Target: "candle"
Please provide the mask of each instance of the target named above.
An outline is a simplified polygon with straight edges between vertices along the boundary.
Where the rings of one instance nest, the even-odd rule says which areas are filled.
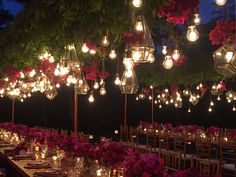
[[[38,152],[39,150],[39,146],[37,144],[35,147],[35,151]]]
[[[96,172],[97,177],[98,176],[102,176],[102,169],[98,169]]]
[[[46,154],[45,153],[41,153],[41,158],[44,159],[46,158]]]

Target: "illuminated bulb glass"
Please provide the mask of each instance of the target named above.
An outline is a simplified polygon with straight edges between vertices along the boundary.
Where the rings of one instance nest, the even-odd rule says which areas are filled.
[[[60,88],[60,84],[58,82],[56,85],[57,88]]]
[[[126,70],[125,74],[127,78],[128,78],[132,77],[133,73],[131,69],[127,69],[129,70]]]
[[[174,65],[172,58],[171,60],[171,56],[166,56],[164,62],[163,60],[163,65],[165,69],[171,69],[173,67],[173,63]]]
[[[57,76],[61,75],[60,74],[60,72],[58,68],[57,67],[54,71],[54,75]]]
[[[171,98],[170,103],[173,103],[175,101],[172,99]]]
[[[233,112],[235,112],[236,110],[235,104],[232,109]]]
[[[161,103],[159,106],[160,110],[162,107]]]
[[[112,49],[109,54],[109,58],[112,60],[116,59],[117,55],[115,50],[113,49]]]
[[[199,15],[200,14],[194,14],[194,23],[195,25],[199,25],[201,23],[201,19]]]
[[[143,26],[142,21],[137,21],[135,25],[135,30],[141,32],[143,32],[144,28],[143,30]]]
[[[165,103],[167,106],[169,103],[168,99]]]
[[[53,56],[50,56],[49,58],[49,62],[52,63],[54,63],[55,60]]]
[[[6,82],[10,80],[8,78],[7,76],[4,80],[5,80]]]
[[[221,100],[220,96],[218,96],[217,99],[219,102]]]
[[[24,73],[20,72],[20,76],[22,79],[26,77],[25,76]]]
[[[149,100],[152,100],[152,96],[149,96]]]
[[[157,104],[158,102],[159,101],[155,100],[154,103]]]
[[[104,81],[103,79],[100,79],[100,83],[98,84],[103,85]]]
[[[29,94],[26,96],[31,97],[31,93],[27,93]]]
[[[226,4],[227,0],[216,0],[216,4],[219,6],[222,6]]]
[[[139,99],[137,95],[136,98],[137,102]]]
[[[189,114],[191,112],[191,108],[189,106],[188,111]]]
[[[151,53],[149,53],[148,56],[147,61],[150,63],[154,63],[155,62],[155,58],[153,54]]]
[[[108,47],[109,43],[108,36],[104,35],[106,36],[103,36],[102,43],[102,45],[106,47],[107,45]]]
[[[120,85],[120,81],[121,83],[119,76],[120,75],[116,75],[116,77],[115,82],[114,80],[115,85]]]
[[[34,77],[36,73],[35,69],[32,69],[29,74],[30,77]]]
[[[141,60],[140,59],[142,55],[141,51],[137,50],[133,51],[132,52],[132,59],[135,61]]]
[[[231,103],[231,100],[229,99],[226,100],[228,101],[226,102]]]
[[[95,88],[93,89],[98,89],[99,87],[99,83],[96,81],[93,86]]]
[[[20,99],[20,102],[24,102],[24,99]]]
[[[164,45],[162,50],[162,54],[166,55],[167,53],[167,47],[168,46]]]
[[[91,55],[95,55],[96,54],[96,50],[94,49],[90,49],[89,52]]]
[[[186,36],[189,41],[194,42],[199,38],[199,34],[195,26],[189,26],[188,28],[187,35]]]
[[[94,97],[93,92],[90,92],[90,94],[88,100],[90,103],[94,102]]]
[[[83,53],[87,53],[89,50],[89,49],[86,44],[87,43],[83,43],[82,46],[81,50],[82,50]]]
[[[210,107],[209,106],[208,112],[212,112],[212,108]]]
[[[234,53],[232,51],[228,51],[225,56],[225,58],[228,63],[232,60],[233,56]]]
[[[142,0],[133,0],[132,3],[134,7],[138,8],[142,6]]]
[[[106,91],[105,87],[101,87],[100,91],[100,95],[106,95]]]
[[[210,103],[210,106],[214,106],[214,102],[212,100]]]
[[[173,61],[174,59],[175,61],[179,59],[180,58],[180,54],[179,50],[175,49],[172,54]]]

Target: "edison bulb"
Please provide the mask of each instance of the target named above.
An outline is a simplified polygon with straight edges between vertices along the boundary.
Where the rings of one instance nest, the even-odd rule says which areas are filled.
[[[216,4],[219,6],[222,6],[226,4],[227,0],[216,0]]]
[[[225,57],[225,58],[228,63],[232,60],[233,56],[234,53],[231,51],[227,51]]]
[[[89,52],[91,55],[95,55],[96,54],[96,50],[94,49],[90,49]]]
[[[214,102],[212,100],[210,103],[211,106],[214,106]]]
[[[115,85],[120,85],[120,81],[121,82],[118,74],[116,74],[115,82],[114,80]]]
[[[115,50],[113,49],[112,49],[109,54],[109,58],[112,60],[116,59],[117,55]]]
[[[194,23],[195,25],[199,25],[201,23],[201,19],[199,14],[194,14]]]
[[[191,108],[189,106],[188,110],[188,113],[191,113]]]
[[[82,48],[81,49],[83,53],[87,53],[89,50],[89,49],[86,43],[83,43]]]
[[[162,50],[162,54],[166,55],[167,53],[167,47],[168,46],[164,45]]]
[[[154,63],[155,62],[155,58],[153,54],[151,53],[149,53],[147,59],[148,62],[150,63]]]
[[[104,35],[106,36],[103,36],[102,41],[102,45],[106,47],[107,45],[108,47],[109,43],[108,36]]]
[[[100,91],[100,95],[106,95],[106,91],[105,87],[101,87]]]
[[[60,72],[58,68],[57,67],[54,71],[54,75],[57,76],[61,75],[60,74]]]
[[[142,6],[142,0],[133,0],[132,3],[134,7],[138,8]]]
[[[161,103],[159,106],[160,110],[162,107]]]
[[[96,81],[93,86],[95,88],[93,89],[98,89],[99,87],[99,83]]]
[[[143,30],[143,25],[142,21],[137,21],[135,25],[135,30],[139,32],[143,32],[144,28]]]
[[[195,26],[189,26],[188,28],[187,35],[186,36],[189,41],[194,42],[199,38],[199,34]]]
[[[175,61],[179,59],[180,58],[180,54],[179,50],[175,49],[173,52],[172,57],[174,61],[175,59]]]
[[[208,112],[212,112],[212,108],[210,107],[209,106]]]
[[[221,100],[220,96],[218,96],[217,99],[219,102]]]
[[[56,85],[56,88],[60,88],[60,84],[58,82]]]
[[[92,90],[89,96],[88,100],[90,103],[94,102],[94,96]]]
[[[127,69],[129,70],[126,70],[125,74],[127,78],[128,78],[132,77],[133,73],[131,69]]]
[[[171,56],[167,55],[169,56],[166,56],[164,62],[163,60],[163,65],[165,69],[171,69],[173,67],[173,63],[174,65],[172,58],[171,60]]]

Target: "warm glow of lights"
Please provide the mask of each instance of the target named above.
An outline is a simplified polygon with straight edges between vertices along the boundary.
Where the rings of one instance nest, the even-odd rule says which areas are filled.
[[[151,53],[149,53],[148,56],[147,61],[150,63],[154,63],[155,62],[155,58],[153,54]]]
[[[115,50],[113,49],[112,49],[109,54],[109,58],[112,60],[116,59],[117,55]]]
[[[216,0],[216,4],[219,6],[222,6],[226,4],[227,0]]]
[[[225,54],[225,58],[228,64],[233,58],[233,54],[235,53],[231,51],[227,51],[226,56]]]
[[[141,32],[143,32],[144,28],[143,30],[143,25],[142,21],[137,21],[135,25],[135,30]]]
[[[89,50],[89,48],[88,48],[86,43],[84,43],[83,42],[82,47],[81,49],[83,53],[87,53]]]
[[[162,107],[161,103],[159,106],[160,110]]]
[[[137,95],[136,98],[137,102],[139,99],[139,97]]]
[[[114,80],[115,85],[120,85],[121,81],[119,77],[119,76],[118,72],[116,75],[115,82]]]
[[[189,106],[188,110],[188,113],[191,113],[191,108]]]
[[[219,102],[221,100],[220,96],[218,96],[217,99]]]
[[[151,100],[152,100],[152,96],[149,96],[148,99]]]
[[[89,52],[91,55],[95,55],[96,54],[96,50],[94,49],[90,49]]]
[[[195,26],[189,26],[188,28],[187,35],[186,35],[188,40],[192,42],[194,42],[199,38],[199,34]]]
[[[212,108],[210,106],[208,109],[208,112],[212,112]]]
[[[214,106],[214,102],[212,100],[210,103],[210,106]]]
[[[109,45],[109,40],[107,35],[104,35],[102,39],[102,45],[106,47],[107,46]]]
[[[137,50],[133,50],[132,53],[132,59],[135,61],[141,60],[140,59],[142,55],[141,51]]]
[[[167,46],[165,45],[163,45],[162,52],[162,54],[166,55],[167,53]]]
[[[172,56],[173,60],[177,61],[180,57],[180,53],[178,49],[175,49],[172,54]]]
[[[173,67],[173,63],[174,65],[172,58],[171,60],[171,56],[167,55],[165,58],[164,62],[163,60],[163,65],[165,69],[171,69]]]
[[[30,77],[34,77],[36,73],[35,69],[32,69],[29,74]]]
[[[100,95],[106,95],[106,90],[104,85],[102,85],[100,89],[100,93],[99,91]]]
[[[95,98],[94,100],[93,90],[92,92],[91,90],[88,100],[90,103],[94,102]]]
[[[96,80],[93,86],[95,88],[93,89],[98,89],[99,88],[99,84]]]
[[[236,108],[234,104],[232,110],[234,113],[236,110]]]
[[[138,8],[142,6],[142,0],[133,0],[132,3],[134,7]]]
[[[201,19],[199,15],[200,14],[194,14],[194,23],[195,25],[199,25],[201,23]]]
[[[58,82],[56,85],[56,88],[60,88],[60,84]]]

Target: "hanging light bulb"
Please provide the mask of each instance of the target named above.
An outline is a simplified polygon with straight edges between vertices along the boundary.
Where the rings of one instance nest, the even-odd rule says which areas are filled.
[[[212,100],[210,103],[210,106],[214,106],[214,102]]]
[[[84,43],[83,42],[82,47],[81,49],[83,53],[87,53],[89,50],[89,49],[86,43]]]
[[[233,58],[234,54],[234,52],[232,51],[227,51],[225,55],[225,58],[228,64]]]
[[[94,49],[90,49],[89,52],[91,55],[95,55],[96,53],[96,49],[92,48]]]
[[[142,6],[142,0],[133,0],[132,3],[134,7],[138,8]]]
[[[105,83],[104,82],[101,86],[100,91],[100,95],[106,95]]]
[[[163,65],[165,69],[171,69],[173,67],[173,63],[174,65],[172,58],[171,60],[171,56],[167,55],[165,58],[164,62],[163,60]]]
[[[201,19],[199,14],[197,13],[198,14],[194,14],[194,23],[195,25],[199,25],[201,23]]]
[[[162,107],[161,103],[159,106],[160,110]]]
[[[98,89],[99,87],[99,83],[96,81],[95,80],[93,87],[95,88],[93,89]]]
[[[162,52],[162,54],[166,55],[167,53],[167,46],[165,45],[163,45]]]
[[[172,54],[172,56],[173,60],[177,61],[180,57],[180,53],[178,49],[175,49]]]
[[[188,113],[191,113],[191,108],[189,106],[188,110]]]
[[[212,112],[212,108],[210,106],[208,109],[208,112]]]
[[[121,83],[119,76],[118,72],[117,74],[116,72],[116,77],[114,82],[116,86],[117,85],[120,85],[120,81]]]
[[[56,85],[56,88],[60,88],[60,84],[58,82]]]
[[[234,104],[232,110],[234,113],[236,110],[236,108]]]
[[[222,6],[226,4],[227,0],[216,0],[216,4],[219,6]]]
[[[221,99],[219,95],[218,94],[217,100],[220,101]]]
[[[155,62],[155,58],[153,53],[149,53],[147,59],[148,62],[150,63],[154,63]]]
[[[143,30],[144,30],[142,21],[137,20],[135,24],[135,30],[139,32],[143,32]]]
[[[91,91],[89,96],[88,100],[90,103],[94,102],[94,96],[93,91]]]
[[[34,77],[36,73],[35,69],[32,69],[29,74],[30,77]]]
[[[109,54],[109,58],[112,60],[116,59],[117,55],[115,49],[112,49]]]
[[[192,42],[194,42],[199,38],[199,34],[195,26],[193,25],[188,27],[187,35],[186,35],[188,40]]]
[[[136,101],[140,100],[139,99],[138,95],[137,97],[136,95]]]
[[[150,100],[152,100],[152,96],[151,95],[147,98]]]
[[[107,35],[104,35],[101,42],[104,47],[107,47],[109,44],[109,40]]]

